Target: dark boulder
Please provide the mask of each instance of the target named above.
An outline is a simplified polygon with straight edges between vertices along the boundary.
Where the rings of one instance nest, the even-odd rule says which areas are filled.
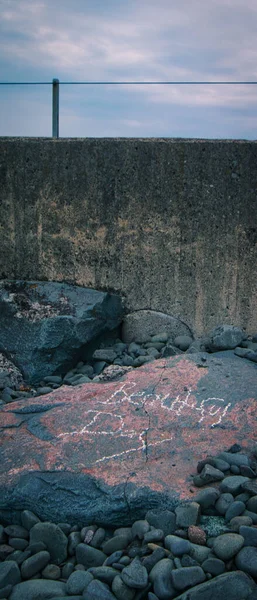
[[[120,324],[123,314],[122,302],[119,297],[111,294],[64,283],[48,282],[2,281],[0,285],[0,351],[19,368],[29,383],[37,384],[46,376],[54,374],[63,374],[74,365],[86,345],[102,333],[113,330]]]

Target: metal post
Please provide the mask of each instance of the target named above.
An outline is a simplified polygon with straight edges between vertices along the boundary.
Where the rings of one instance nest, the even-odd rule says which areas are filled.
[[[52,84],[52,137],[55,138],[59,138],[59,80],[57,79],[53,79]]]

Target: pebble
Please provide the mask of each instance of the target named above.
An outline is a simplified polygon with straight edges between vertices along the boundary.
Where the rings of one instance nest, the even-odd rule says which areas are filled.
[[[12,561],[8,561],[0,564],[0,589],[10,584],[14,585],[20,582],[21,580],[21,576],[19,568],[16,562]]]
[[[163,531],[164,537],[175,532],[176,528],[176,518],[175,513],[169,510],[152,509],[146,513],[145,519],[147,520],[149,524],[158,529],[159,527]]]
[[[166,558],[161,560],[154,566],[149,575],[149,581],[153,584],[154,592],[160,600],[165,600],[170,597],[173,598],[175,592],[172,579],[172,571],[174,564],[172,560]]]
[[[202,564],[202,568],[206,573],[210,573],[211,575],[216,576],[222,574],[225,570],[225,563],[224,561],[214,557],[208,557]]]
[[[112,586],[112,590],[115,596],[118,600],[134,600],[135,594],[135,590],[126,585],[120,576],[121,575],[115,575],[117,576],[113,579]]]
[[[235,559],[235,563],[237,568],[241,570],[255,578],[257,578],[257,547],[245,546],[240,550]]]
[[[50,560],[50,556],[49,552],[45,551],[41,551],[25,560],[21,566],[21,574],[24,579],[30,579],[34,575],[42,571],[46,567]]]
[[[206,543],[207,537],[205,531],[199,527],[193,526],[193,525],[188,528],[188,537],[189,541],[195,544],[201,545],[205,545]]]
[[[81,543],[76,548],[76,557],[78,562],[88,569],[88,568],[96,566],[101,566],[107,557],[105,553],[88,545]]]
[[[176,519],[176,527],[188,527],[191,525],[195,525],[199,522],[200,518],[201,511],[199,503],[194,502],[189,503],[184,505],[183,504],[179,506],[175,509]]]
[[[44,542],[50,555],[51,561],[56,564],[60,564],[66,560],[67,556],[67,552],[68,540],[64,533],[58,526],[53,523],[47,522],[42,523],[40,522],[33,526],[30,532],[30,542],[32,543],[39,542]]]
[[[234,495],[238,494],[238,493],[244,489],[243,485],[249,482],[248,478],[247,478],[240,475],[236,476],[229,476],[224,479],[223,480],[220,485],[220,488],[221,492],[226,493],[230,493]]]
[[[121,574],[122,579],[127,586],[136,589],[142,589],[147,585],[148,581],[148,574],[146,568],[143,566],[138,557],[136,557],[128,566],[124,568]]]
[[[82,594],[87,587],[92,580],[93,582],[93,575],[90,573],[85,571],[75,570],[69,577],[66,584],[66,590],[69,596],[70,595],[77,595]]]
[[[239,534],[243,536],[244,540],[244,545],[247,546],[253,546],[257,547],[257,528],[242,525],[239,530]]]
[[[175,588],[179,591],[183,591],[189,587],[193,587],[203,582],[207,579],[203,570],[200,566],[192,566],[190,567],[186,567],[178,569],[172,571],[172,581]]]
[[[222,560],[227,561],[234,557],[237,554],[244,544],[244,539],[242,535],[234,533],[228,533],[218,536],[215,540],[213,546],[213,550],[217,557]]]
[[[201,489],[190,502],[181,502],[173,511],[156,508],[147,512],[144,519],[135,521],[130,527],[120,527],[112,532],[95,524],[81,528],[67,523],[42,523],[34,513],[25,510],[21,514],[21,525],[0,526],[0,598],[11,600],[34,600],[35,596],[43,600],[53,599],[78,598],[89,600],[173,600],[211,600],[219,597],[228,600],[254,600],[257,586],[251,578],[257,579],[257,503],[256,480],[240,475],[231,475],[226,468],[226,476],[219,484],[219,489],[208,487]],[[216,469],[217,464],[213,456],[213,465],[206,463],[202,466],[201,473],[208,465]],[[238,464],[230,463],[230,467],[244,468],[248,465],[238,466],[241,461],[239,456]],[[49,588],[49,583],[63,586],[58,588]],[[239,454],[230,449],[228,453],[233,457]]]
[[[165,537],[165,547],[169,550],[171,551],[174,556],[182,556],[182,555],[190,552],[191,548],[191,543],[187,540],[186,540],[174,535],[169,535]]]

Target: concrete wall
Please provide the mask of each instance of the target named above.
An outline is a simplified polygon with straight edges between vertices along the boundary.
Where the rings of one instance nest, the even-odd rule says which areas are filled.
[[[149,308],[179,316],[199,334],[222,322],[243,326],[249,333],[257,332],[257,142],[245,141],[166,139],[37,139],[1,138],[0,143],[0,277],[62,281],[66,280],[90,287],[123,293],[129,310]]]

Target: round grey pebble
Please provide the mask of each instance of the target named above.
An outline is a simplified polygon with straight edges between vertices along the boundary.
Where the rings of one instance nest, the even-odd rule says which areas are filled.
[[[17,550],[24,550],[27,548],[28,544],[28,540],[26,540],[22,538],[9,538],[9,542],[8,540],[9,545],[16,549]]]
[[[135,590],[127,586],[119,575],[115,575],[117,576],[113,579],[112,586],[112,590],[118,600],[133,600],[135,595]]]
[[[223,516],[224,515],[225,515],[227,511],[230,506],[234,501],[234,498],[232,494],[228,493],[222,493],[218,499],[215,504],[215,507],[219,514]]]
[[[21,577],[19,568],[16,562],[12,561],[8,561],[6,562],[0,563],[0,589],[10,584],[14,585],[19,583],[21,581]]]
[[[174,556],[182,556],[183,554],[187,554],[190,552],[191,548],[191,544],[189,541],[174,535],[169,535],[165,537],[165,548],[166,548],[171,551]]]
[[[75,570],[69,577],[66,583],[66,590],[69,596],[70,595],[77,595],[82,594],[87,587],[92,580],[93,582],[93,576],[92,574],[85,571]]]
[[[48,579],[51,580],[59,580],[61,576],[61,570],[59,566],[53,564],[49,564],[43,569],[42,574],[42,578]]]
[[[213,550],[217,557],[222,560],[227,561],[234,557],[237,554],[244,544],[244,540],[243,536],[235,533],[229,533],[218,536],[214,542],[213,546]]]
[[[235,559],[235,563],[238,569],[241,570],[255,578],[257,577],[257,547],[245,546],[240,550]]]
[[[102,547],[103,551],[106,555],[110,555],[117,551],[122,550],[126,548],[129,542],[128,540],[128,536],[124,535],[118,535],[113,537],[105,542],[104,543]]]
[[[203,510],[213,506],[218,499],[220,495],[220,493],[218,489],[212,487],[208,487],[198,492],[197,496],[194,497],[194,501],[201,505],[201,509],[204,509]]]
[[[143,539],[145,534],[149,532],[150,528],[149,522],[146,520],[138,520],[133,523],[131,531],[132,533],[132,538],[135,539],[136,537],[141,540]]]
[[[88,545],[84,544],[79,544],[76,548],[76,557],[78,562],[88,569],[88,568],[96,566],[101,566],[107,557],[105,553]]]
[[[183,527],[187,528],[191,525],[195,525],[199,522],[200,518],[201,510],[200,504],[195,502],[191,502],[184,505],[183,504],[179,506],[175,509],[176,519],[176,525],[179,529],[179,527]]]
[[[40,522],[40,520],[33,512],[28,510],[24,510],[21,514],[21,520],[23,527],[30,531],[32,527],[36,524]]]
[[[235,502],[231,503],[225,514],[225,520],[228,522],[232,519],[237,516],[239,516],[244,512],[245,508],[246,508],[244,503],[239,501],[233,501]]]
[[[176,528],[176,517],[174,512],[167,510],[156,509],[152,509],[146,513],[145,519],[149,522],[148,523],[157,529],[161,529],[166,537],[168,534],[173,534]]]
[[[203,570],[200,566],[194,566],[192,567],[185,567],[173,570],[172,573],[172,581],[175,588],[179,591],[183,591],[190,587],[193,587],[203,582],[207,579]]]
[[[165,600],[170,597],[173,598],[175,594],[172,578],[172,571],[174,564],[172,560],[166,558],[161,560],[154,566],[149,575],[149,579],[153,585],[154,592],[159,600]]]
[[[250,480],[249,479],[240,475],[236,475],[234,476],[229,476],[223,479],[220,484],[220,491],[226,493],[231,493],[232,495],[236,495],[242,491],[243,487],[241,486]]]
[[[237,532],[239,532],[240,527],[243,525],[247,526],[251,526],[252,524],[252,520],[250,517],[244,516],[240,516],[232,518],[229,524],[232,531]]]
[[[207,573],[209,573],[214,576],[217,576],[225,572],[225,565],[224,561],[214,557],[209,557],[209,558],[205,560],[202,564],[202,569]]]
[[[38,573],[46,567],[50,560],[50,553],[46,551],[42,551],[30,557],[22,563],[21,568],[21,574],[24,579],[30,579],[34,575]]]
[[[127,586],[136,589],[141,589],[147,586],[148,580],[148,574],[146,568],[143,566],[138,557],[136,557],[128,566],[124,568],[121,574],[122,579]]]
[[[86,589],[83,594],[83,600],[117,600],[116,598],[110,590],[108,586],[102,582],[95,579],[91,581]]]
[[[61,529],[55,524],[50,522],[46,522],[42,523],[40,522],[33,526],[30,532],[30,542],[32,543],[41,541],[46,544],[48,552],[50,553],[51,561],[56,564],[60,564],[66,560],[67,556],[67,548],[68,542],[67,538]]]

